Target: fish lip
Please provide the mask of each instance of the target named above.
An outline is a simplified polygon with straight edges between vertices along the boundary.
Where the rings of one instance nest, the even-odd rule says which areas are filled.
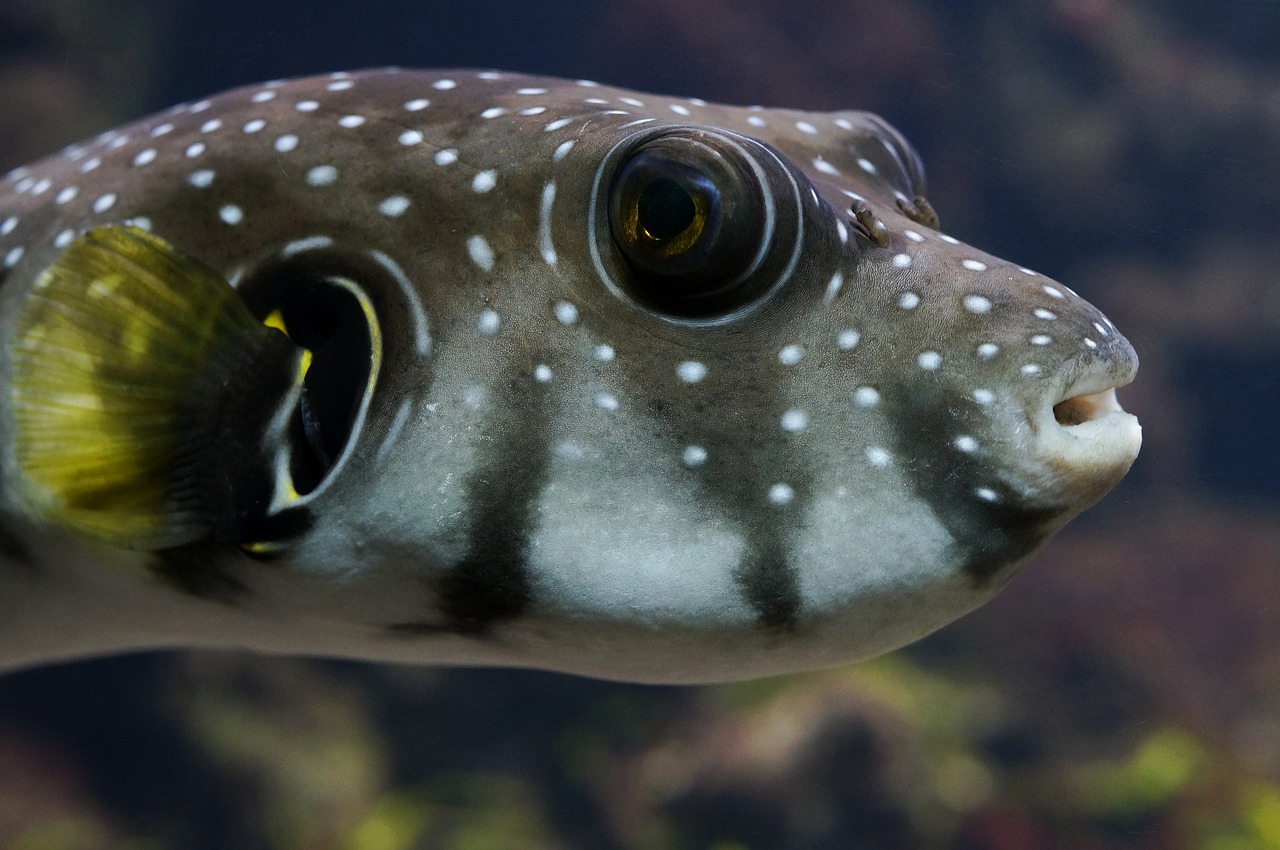
[[[1137,356],[1127,347],[1118,357],[1080,364],[1080,371],[1068,378],[1062,391],[1046,396],[1036,414],[1038,440],[1037,453],[1045,467],[1052,471],[1054,489],[1082,507],[1095,502],[1120,480],[1136,459],[1142,443],[1142,430],[1137,418],[1120,405],[1115,391],[1133,381],[1137,371]]]

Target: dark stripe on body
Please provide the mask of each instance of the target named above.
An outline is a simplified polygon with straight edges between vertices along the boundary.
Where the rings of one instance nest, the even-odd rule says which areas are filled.
[[[950,396],[940,385],[923,383],[913,388],[904,405],[893,413],[898,424],[897,454],[912,461],[903,465],[917,498],[927,504],[954,539],[953,552],[976,588],[986,589],[1012,578],[1012,567],[1033,552],[1055,529],[1054,519],[1062,514],[1064,506],[1053,504],[1026,504],[1013,501],[1015,495],[1000,480],[1001,469],[983,452],[974,457],[955,450],[948,435],[973,434],[983,446],[990,426],[971,400]],[[975,494],[980,486],[997,491],[1000,502],[985,502]]]
[[[796,629],[800,605],[798,577],[787,561],[786,542],[790,537],[791,526],[781,528],[757,525],[746,529],[748,550],[743,563],[735,576],[741,586],[744,597],[756,612],[759,626],[769,631],[790,632]],[[795,505],[776,509],[780,516],[794,509]]]
[[[812,495],[812,478],[805,463],[808,453],[794,443],[808,438],[804,435],[779,435],[771,422],[759,429],[735,414],[747,398],[763,409],[783,410],[781,388],[766,377],[772,370],[760,370],[765,373],[717,386],[710,379],[687,391],[691,397],[686,408],[678,397],[673,405],[654,399],[649,408],[665,428],[671,428],[678,435],[672,442],[671,454],[678,455],[680,446],[701,442],[709,448],[708,462],[687,472],[700,484],[700,500],[712,506],[713,513],[729,520],[744,539],[746,552],[734,574],[744,601],[755,611],[759,628],[773,632],[792,632],[797,626],[802,604],[798,576],[787,558]],[[769,503],[768,492],[774,483],[785,483],[794,489],[794,501],[782,506]],[[732,376],[739,373],[728,360],[711,374]]]
[[[495,393],[490,406],[494,413],[486,421],[485,433],[477,447],[481,460],[466,481],[466,502],[473,509],[465,556],[444,575],[437,585],[438,605],[447,631],[474,636],[487,635],[496,624],[519,617],[527,609],[532,597],[527,561],[530,537],[536,526],[535,506],[547,480],[550,456],[547,433],[547,395],[537,387],[512,385],[503,393]],[[524,411],[524,421],[511,422],[510,411]],[[519,401],[506,395],[524,396]]]

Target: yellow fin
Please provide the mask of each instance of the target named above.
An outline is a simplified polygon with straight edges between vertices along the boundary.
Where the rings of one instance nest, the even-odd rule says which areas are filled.
[[[235,378],[247,351],[264,352],[263,335],[280,336],[257,321],[225,278],[156,237],[133,226],[107,226],[82,234],[41,274],[20,310],[10,345],[12,452],[23,477],[20,488],[29,506],[46,518],[112,544],[140,548],[161,548],[201,539],[214,527],[199,478],[191,473],[210,438],[205,420],[234,418]]]

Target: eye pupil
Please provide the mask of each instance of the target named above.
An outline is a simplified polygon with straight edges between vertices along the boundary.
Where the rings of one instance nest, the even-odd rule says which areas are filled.
[[[681,235],[693,224],[697,215],[697,208],[693,198],[678,182],[667,178],[659,178],[652,181],[642,192],[637,202],[638,226],[648,238],[657,242],[665,242]]]

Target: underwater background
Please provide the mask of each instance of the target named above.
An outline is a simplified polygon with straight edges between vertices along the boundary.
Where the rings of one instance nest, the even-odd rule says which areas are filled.
[[[1144,452],[1121,487],[1059,535],[996,601],[913,646],[881,659],[830,671],[719,687],[638,687],[526,671],[425,669],[204,653],[146,655],[36,669],[0,678],[0,847],[10,850],[384,850],[435,849],[727,850],[1121,848],[1280,849],[1280,0],[1029,0],[1016,4],[946,0],[468,0],[219,0],[0,0],[0,172],[150,111],[248,82],[366,66],[485,67],[585,78],[665,94],[813,109],[862,108],[882,114],[918,147],[929,173],[929,195],[949,234],[1067,283],[1113,318],[1143,358],[1138,381],[1119,395],[1145,426]]]

